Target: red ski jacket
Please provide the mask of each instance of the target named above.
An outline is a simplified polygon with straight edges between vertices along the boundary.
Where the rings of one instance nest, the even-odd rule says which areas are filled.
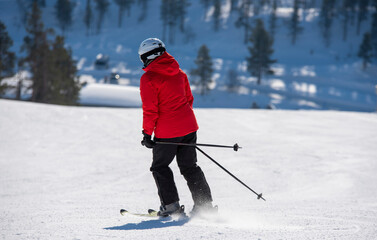
[[[165,52],[146,67],[140,81],[140,93],[142,101],[143,115],[143,129],[146,134],[152,135],[153,131],[156,138],[172,138],[184,136],[198,130],[198,125],[193,110],[193,98],[187,76],[179,67],[178,62],[169,54]]]

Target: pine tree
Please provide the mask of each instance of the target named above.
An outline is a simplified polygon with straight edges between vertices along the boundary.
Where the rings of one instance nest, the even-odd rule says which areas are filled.
[[[138,4],[140,7],[140,14],[138,18],[138,22],[142,22],[144,21],[147,14],[148,8],[148,4],[149,0],[138,0]]]
[[[39,8],[44,8],[46,5],[46,1],[44,0],[25,0],[27,1],[26,3],[27,7],[32,7],[32,5],[34,2],[37,3]]]
[[[175,14],[175,15],[179,22],[179,27],[180,31],[184,33],[185,31],[185,19],[187,15],[187,7],[191,5],[190,4],[188,0],[178,0],[177,4],[177,8]]]
[[[98,14],[97,23],[97,34],[99,34],[101,30],[103,21],[104,21],[104,17],[107,12],[109,5],[110,4],[108,0],[94,0],[96,4],[96,9]]]
[[[169,30],[169,43],[173,44],[175,39],[176,28],[179,23],[179,29],[183,32],[185,31],[184,22],[187,13],[186,8],[189,4],[187,0],[162,0],[162,3],[160,7],[160,16],[162,21],[163,29],[163,39],[165,42],[167,30]]]
[[[59,23],[59,26],[64,34],[67,28],[69,28],[72,24],[72,17],[73,3],[69,0],[57,0],[56,4],[55,5],[55,14],[57,19]]]
[[[350,22],[352,26],[354,25],[356,16],[357,16],[356,11],[357,13],[357,7],[358,1],[361,1],[359,0],[353,0],[351,1],[350,2]]]
[[[322,33],[323,39],[324,37],[326,47],[330,46],[331,38],[331,29],[333,21],[333,19],[335,15],[335,6],[336,0],[323,0],[322,3],[320,15],[320,19],[319,23]]]
[[[239,17],[236,22],[235,24],[237,28],[242,27],[244,28],[244,43],[246,44],[249,38],[249,31],[251,27],[250,24],[250,18],[251,4],[251,0],[242,0],[241,5],[239,9]]]
[[[170,0],[168,11],[168,16],[169,38],[169,43],[174,44],[175,40],[176,27],[178,22],[177,21],[176,14],[178,3],[179,0]]]
[[[358,54],[358,57],[362,58],[363,62],[363,67],[364,71],[367,67],[367,63],[371,63],[373,49],[371,41],[371,36],[368,32],[364,34],[363,40],[360,46]]]
[[[240,85],[240,82],[239,77],[236,70],[232,69],[231,68],[228,72],[228,78],[227,85],[228,91],[232,92],[236,92],[238,89]]]
[[[360,34],[360,30],[362,22],[366,20],[367,20],[368,16],[368,10],[369,0],[358,0],[358,7],[357,22],[357,26],[356,31],[358,36]]]
[[[21,48],[21,51],[24,51],[26,56],[20,60],[19,65],[28,68],[32,75],[32,94],[31,101],[48,103],[69,104],[74,104],[78,96],[78,82],[72,81],[73,77],[76,73],[76,67],[69,50],[64,49],[64,37],[57,37],[53,44],[47,37],[53,33],[50,29],[45,30],[41,18],[41,12],[37,4],[35,2],[33,5],[32,11],[29,17],[26,28],[27,35],[24,39],[24,43]]]
[[[272,48],[273,44],[273,40],[265,29],[262,19],[256,19],[256,26],[252,30],[251,36],[249,40],[252,44],[252,46],[248,48],[251,56],[247,60],[248,66],[248,70],[252,76],[257,76],[257,84],[261,84],[262,74],[274,74],[270,67],[276,60],[271,59],[271,54],[272,55],[274,51]]]
[[[18,11],[18,16],[20,17],[22,25],[25,26],[27,21],[27,4],[23,1],[25,0],[16,0],[17,5],[18,9],[19,13]]]
[[[160,17],[162,21],[162,40],[165,41],[166,41],[166,35],[169,18],[168,13],[169,0],[162,0],[160,7]]]
[[[28,18],[26,27],[26,31],[28,35],[24,38],[24,42],[21,48],[21,52],[26,52],[25,57],[20,59],[19,64],[18,65],[28,67],[32,75],[32,92],[31,101],[40,102],[47,102],[46,98],[48,89],[48,77],[46,73],[48,60],[47,60],[49,48],[48,35],[52,33],[52,29],[45,30],[42,22],[41,15],[41,11],[37,3],[33,2],[31,13]]]
[[[177,0],[162,0],[162,3],[160,9],[160,13],[161,19],[163,23],[163,38],[164,42],[166,38],[167,28],[169,31],[169,41],[172,45],[174,42],[175,32],[175,28],[177,23],[174,12],[175,13],[177,6]]]
[[[0,74],[0,97],[2,94],[6,87],[1,84],[1,82],[4,78],[12,75],[13,73],[15,62],[15,53],[10,51],[10,49],[13,45],[13,41],[8,34],[6,27],[3,22],[0,21]]]
[[[371,36],[371,40],[374,53],[374,58],[377,58],[377,0],[373,0],[374,14],[373,12],[372,19],[370,32]]]
[[[78,99],[80,87],[76,76],[77,70],[75,61],[72,58],[72,53],[70,49],[67,50],[64,46],[64,38],[60,36],[57,36],[53,44],[49,55],[48,68],[48,74],[50,77],[50,86],[49,93],[47,98],[49,103],[65,105],[75,105]]]
[[[292,38],[291,42],[292,42],[293,46],[295,44],[297,39],[297,35],[303,31],[303,29],[300,25],[299,27],[299,13],[298,15],[299,7],[299,1],[301,0],[294,0],[294,6],[292,15],[290,23],[290,34]]]
[[[351,9],[353,5],[353,0],[343,0],[341,13],[343,28],[343,41],[346,41],[347,39],[348,29],[349,23],[351,16]]]
[[[198,54],[195,63],[197,66],[197,68],[191,71],[191,75],[197,76],[199,79],[193,83],[200,88],[200,95],[204,95],[208,93],[210,89],[208,84],[212,83],[212,72],[213,74],[212,60],[209,54],[209,50],[206,45],[202,45],[198,51]]]
[[[86,4],[86,8],[84,17],[84,21],[86,28],[86,35],[89,35],[92,24],[93,12],[92,14],[91,0],[87,0]]]
[[[217,31],[218,31],[220,27],[221,13],[221,0],[214,0],[214,12],[213,16],[214,22],[214,30]]]
[[[278,5],[278,0],[273,0],[272,7],[272,13],[270,15],[269,20],[269,24],[270,34],[273,38],[275,35],[276,29],[276,25],[277,17],[276,13]]]
[[[129,16],[130,14],[130,10],[131,6],[134,2],[134,0],[114,0],[114,2],[118,5],[119,9],[118,18],[118,27],[120,28],[122,25],[122,21],[124,13],[127,9],[128,13]]]

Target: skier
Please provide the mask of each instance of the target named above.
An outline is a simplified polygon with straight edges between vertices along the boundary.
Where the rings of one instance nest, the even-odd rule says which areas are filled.
[[[158,215],[165,216],[180,213],[184,210],[179,203],[179,198],[172,171],[169,166],[175,156],[177,161],[180,172],[186,180],[194,202],[192,213],[215,210],[213,209],[211,191],[204,174],[201,169],[197,164],[196,148],[195,147],[171,145],[156,144],[156,142],[192,143],[196,143],[198,126],[193,110],[193,98],[187,76],[179,67],[178,63],[170,54],[166,52],[165,45],[162,41],[156,38],[148,38],[141,43],[138,51],[140,58],[144,65],[143,70],[145,71],[140,80],[140,92],[142,101],[143,117],[143,139],[140,144],[148,148],[153,148],[153,159],[150,171],[151,171],[156,183],[161,204]],[[154,136],[153,141],[151,136],[154,132]]]

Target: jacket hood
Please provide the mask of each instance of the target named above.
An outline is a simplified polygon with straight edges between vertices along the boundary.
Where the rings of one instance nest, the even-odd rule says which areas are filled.
[[[151,63],[146,67],[142,69],[147,72],[154,72],[159,73],[165,75],[176,75],[179,71],[179,66],[178,62],[174,59],[175,58],[165,51],[162,55],[158,57]]]

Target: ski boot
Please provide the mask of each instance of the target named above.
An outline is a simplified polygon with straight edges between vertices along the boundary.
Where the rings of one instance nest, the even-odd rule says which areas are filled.
[[[174,215],[181,215],[185,216],[184,209],[185,211],[184,205],[179,205],[179,202],[175,202],[167,205],[162,205],[160,206],[160,210],[158,211],[157,216],[164,217],[166,217]]]

